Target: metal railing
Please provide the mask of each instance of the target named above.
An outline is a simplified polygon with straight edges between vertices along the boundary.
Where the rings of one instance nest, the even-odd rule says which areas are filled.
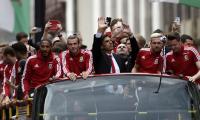
[[[14,100],[9,103],[10,104],[5,104],[0,106],[1,117],[0,119],[3,120],[23,120],[21,119],[26,120],[31,120],[31,113],[32,103],[33,99],[31,98],[30,98],[26,100]]]

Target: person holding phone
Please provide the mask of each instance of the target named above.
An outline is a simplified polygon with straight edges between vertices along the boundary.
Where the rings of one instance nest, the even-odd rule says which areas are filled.
[[[172,21],[169,27],[169,32],[175,32],[180,33],[181,31],[181,24],[180,17],[177,17],[173,20],[175,21]]]
[[[60,21],[56,20],[49,20],[46,24],[44,30],[44,32],[42,37],[43,41],[45,38],[46,40],[49,39],[49,33],[51,32],[55,33],[59,33],[62,29],[62,26]]]

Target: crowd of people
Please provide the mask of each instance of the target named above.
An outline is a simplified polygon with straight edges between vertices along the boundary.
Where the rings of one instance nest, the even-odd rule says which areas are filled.
[[[175,75],[181,77],[187,77],[189,81],[199,84],[200,82],[200,58],[199,53],[194,45],[194,41],[192,37],[186,34],[180,35],[179,26],[175,22],[171,23],[176,27],[171,27],[170,31],[164,32],[159,29],[153,32],[150,37],[149,43],[147,43],[144,37],[139,34],[134,35],[130,28],[130,26],[121,19],[117,18],[113,19],[109,24],[104,17],[98,17],[98,27],[97,32],[93,37],[92,46],[91,50],[87,49],[87,46],[83,45],[83,39],[80,33],[71,34],[67,37],[61,32],[62,28],[61,23],[57,25],[58,29],[54,31],[50,29],[52,25],[49,21],[45,26],[43,36],[39,44],[33,44],[34,35],[30,36],[23,32],[17,33],[16,38],[17,42],[11,45],[4,44],[0,44],[0,62],[1,100],[1,104],[8,104],[13,100],[19,99],[20,100],[29,98],[36,87],[50,81],[57,80],[60,78],[67,78],[70,80],[75,81],[79,76],[85,79],[92,74],[108,74],[131,73],[129,72],[136,73],[165,74]]]

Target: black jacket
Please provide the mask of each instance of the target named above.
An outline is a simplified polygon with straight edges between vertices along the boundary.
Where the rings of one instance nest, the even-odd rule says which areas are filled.
[[[111,67],[112,64],[110,59],[108,55],[104,52],[101,49],[101,47],[103,39],[102,37],[98,38],[94,34],[94,39],[92,49],[93,59],[94,69],[96,74],[101,74],[110,73]],[[121,73],[123,72],[127,72],[127,65],[129,65],[129,61],[128,64],[126,64],[127,60],[128,59],[125,59],[114,53],[113,54],[113,55],[119,67]],[[131,39],[131,45],[133,45],[132,50],[133,48],[131,55],[130,54],[131,58],[130,61],[134,63],[135,59],[136,59],[137,53],[139,50],[139,48],[136,41],[134,37],[129,39]],[[135,49],[137,50],[134,50]]]

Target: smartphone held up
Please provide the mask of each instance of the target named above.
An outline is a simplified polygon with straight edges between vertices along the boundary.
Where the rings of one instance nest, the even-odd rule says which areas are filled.
[[[60,24],[61,26],[61,22],[58,20],[49,20],[49,22],[51,26],[49,29],[51,31],[56,31],[60,29],[59,26]]]
[[[110,17],[106,17],[105,22],[106,20],[106,25],[109,26],[110,26],[112,18]]]

